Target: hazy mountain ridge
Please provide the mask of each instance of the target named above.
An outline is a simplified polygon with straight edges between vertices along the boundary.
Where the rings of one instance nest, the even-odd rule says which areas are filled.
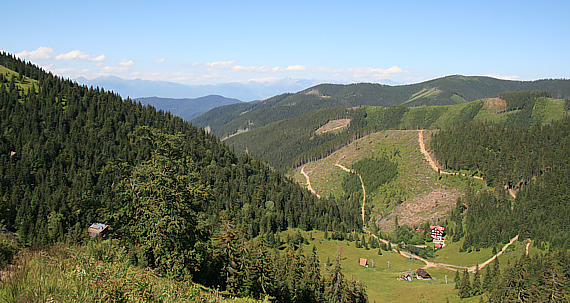
[[[221,108],[216,108],[193,120],[196,125],[204,127],[209,126],[216,135],[223,136],[230,135],[241,129],[251,129],[279,121],[299,116],[323,108],[338,106],[352,107],[364,105],[377,106],[385,106],[404,105],[408,107],[458,104],[485,98],[497,97],[502,92],[509,91],[542,90],[550,92],[554,98],[562,99],[570,96],[570,80],[554,79],[531,81],[517,81],[503,80],[487,77],[453,75],[420,83],[396,86],[368,83],[363,83],[343,85],[337,84],[320,84],[294,94],[284,94],[249,105],[247,107],[234,105]]]
[[[307,88],[322,82],[317,80],[295,79],[287,78],[270,82],[261,82],[251,81],[244,83],[236,82],[211,85],[188,85],[165,81],[159,81],[136,79],[128,80],[112,76],[89,79],[82,77],[75,79],[78,83],[90,86],[98,86],[118,93],[124,98],[129,97],[138,99],[142,97],[155,96],[166,98],[196,98],[209,95],[221,95],[228,98],[233,98],[245,101],[249,101],[260,100],[286,92],[296,92]]]
[[[180,117],[187,121],[189,121],[210,110],[216,107],[237,103],[242,103],[242,100],[227,98],[217,95],[209,95],[198,98],[186,98],[180,99],[172,98],[150,97],[139,98],[135,99],[145,105],[151,105],[157,109],[170,112],[175,115]]]

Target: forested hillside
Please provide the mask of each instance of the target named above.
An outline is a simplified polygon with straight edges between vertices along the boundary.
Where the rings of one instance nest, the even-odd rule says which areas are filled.
[[[434,135],[431,145],[439,161],[446,169],[479,171],[484,177],[488,184],[498,189],[507,188],[518,192],[513,203],[502,190],[497,190],[496,194],[486,193],[478,194],[471,193],[459,201],[453,218],[457,224],[464,220],[466,229],[464,249],[485,247],[504,241],[517,234],[523,237],[531,237],[536,245],[553,249],[568,249],[570,245],[570,232],[568,221],[570,179],[568,171],[570,164],[570,116],[560,121],[545,125],[537,124],[530,128],[522,127],[518,124],[473,123],[457,125]],[[518,94],[525,99],[526,95]]]
[[[213,132],[220,136],[228,136],[240,129],[252,129],[282,120],[300,116],[319,109],[337,106],[352,107],[365,105],[386,107],[400,105],[408,107],[446,105],[458,104],[481,99],[498,97],[500,93],[507,91],[516,91],[533,90],[548,91],[555,99],[563,99],[570,96],[570,80],[507,81],[486,77],[468,77],[455,75],[415,84],[395,86],[377,84],[363,83],[346,85],[322,84],[294,94],[285,94],[252,104],[235,104],[214,109],[192,121],[202,127],[210,126]]]
[[[245,154],[237,155],[216,137],[174,116],[98,88],[88,88],[45,72],[33,64],[24,62],[4,52],[0,57],[2,69],[0,88],[0,221],[4,228],[17,234],[22,245],[40,246],[58,241],[78,242],[84,237],[86,228],[93,222],[105,222],[132,252],[135,264],[150,266],[172,277],[187,277],[192,274],[196,280],[225,287],[231,275],[222,275],[215,263],[225,264],[223,260],[218,260],[212,249],[212,236],[221,228],[218,222],[222,218],[236,225],[245,239],[294,227],[346,231],[361,228],[358,205],[351,205],[346,201],[316,198],[300,186],[258,160]],[[244,289],[239,295],[251,294]],[[251,295],[260,296],[267,290]]]
[[[228,138],[225,142],[239,151],[245,151],[276,167],[284,169],[301,165],[309,161],[326,157],[336,150],[365,135],[382,130],[397,129],[444,129],[454,125],[477,121],[483,122],[492,121],[525,127],[558,121],[568,113],[564,108],[564,100],[552,99],[550,93],[543,91],[532,91],[524,93],[505,92],[500,94],[503,98],[479,100],[455,105],[410,107],[400,105],[388,107],[374,106],[365,106],[356,108],[332,107],[311,112],[301,116],[269,124]],[[321,133],[317,131],[322,125],[338,119],[350,119],[347,127],[337,132]]]

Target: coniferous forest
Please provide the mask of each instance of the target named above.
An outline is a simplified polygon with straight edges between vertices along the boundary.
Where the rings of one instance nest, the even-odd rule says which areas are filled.
[[[499,242],[503,243],[518,233],[522,237],[529,237],[542,247],[543,243],[549,243],[551,249],[570,249],[570,232],[568,224],[568,198],[570,186],[570,180],[568,171],[570,156],[570,118],[548,125],[539,125],[529,128],[488,123],[484,124],[473,123],[460,125],[442,131],[433,137],[432,146],[438,158],[446,168],[458,170],[463,169],[478,171],[483,175],[489,185],[496,188],[496,194],[486,193],[477,194],[469,193],[459,201],[453,218],[460,220],[464,219],[466,232],[464,245],[466,249],[472,246],[476,248],[487,247]],[[509,189],[518,191],[514,202],[502,189]]]
[[[76,83],[45,72],[31,63],[22,61],[7,53],[1,53],[0,64],[11,71],[2,74],[0,88],[0,222],[5,229],[18,235],[20,243],[37,247],[56,242],[80,243],[85,236],[85,230],[93,222],[103,222],[111,227],[112,235],[128,247],[134,264],[154,268],[164,275],[180,279],[191,278],[197,282],[226,290],[235,295],[257,297],[268,295],[294,302],[326,301],[333,296],[365,296],[364,286],[343,278],[339,267],[334,286],[315,272],[314,252],[262,253],[276,246],[250,241],[258,235],[270,235],[288,228],[315,229],[345,232],[361,228],[358,205],[344,200],[318,199],[279,172],[247,154],[238,155],[215,137],[172,115],[98,88],[81,86]],[[287,274],[273,272],[256,272],[254,262],[265,261],[251,256],[261,253],[268,258],[293,258],[295,262],[284,261],[289,267],[280,269],[302,276],[292,287]],[[319,280],[316,284],[307,282],[304,278]],[[257,279],[266,279],[264,283],[256,283]]]
[[[384,156],[361,160],[352,165],[356,174],[347,174],[341,185],[347,194],[339,198],[318,198],[279,171],[247,153],[238,153],[215,136],[173,115],[99,88],[87,87],[46,72],[3,51],[0,55],[0,221],[2,232],[11,234],[25,247],[40,249],[58,243],[87,246],[95,250],[108,246],[121,251],[126,262],[139,268],[149,268],[158,276],[178,281],[194,281],[230,297],[245,297],[283,302],[367,302],[366,285],[342,274],[339,256],[323,270],[315,247],[310,250],[302,246],[309,242],[298,233],[292,238],[282,239],[279,233],[288,229],[319,230],[332,233],[332,239],[352,241],[352,233],[363,230],[361,208],[363,183],[369,193],[397,177],[398,165]],[[545,253],[526,256],[500,270],[497,261],[472,277],[468,272],[458,272],[455,284],[461,298],[485,294],[490,301],[564,301],[569,292],[570,209],[568,205],[570,185],[570,116],[547,124],[532,110],[553,95],[547,91],[501,92],[500,99],[506,102],[503,122],[473,122],[485,102],[475,101],[457,110],[457,118],[441,127],[447,108],[439,107],[412,110],[401,105],[383,108],[349,108],[338,106],[316,111],[249,131],[245,138],[262,140],[250,154],[273,158],[275,167],[282,168],[299,165],[327,156],[353,140],[382,129],[439,127],[429,144],[444,170],[463,171],[482,177],[491,189],[478,191],[468,188],[444,223],[451,242],[463,241],[460,251],[471,252],[505,243],[518,234],[521,240],[531,238],[533,245]],[[86,241],[86,228],[97,221],[110,225],[110,242]],[[424,234],[419,238],[411,226],[400,226],[394,239],[420,245],[428,235],[429,222],[423,222]],[[315,134],[318,127],[338,118],[351,119],[342,132]],[[0,266],[9,263],[16,249],[0,241]],[[363,234],[356,247],[368,247]],[[370,237],[372,248],[381,247],[377,239]],[[240,136],[229,138],[238,149]],[[422,255],[431,258],[434,253],[432,249]],[[288,146],[279,144],[285,138],[291,141]],[[565,99],[564,108],[568,111],[570,101]]]

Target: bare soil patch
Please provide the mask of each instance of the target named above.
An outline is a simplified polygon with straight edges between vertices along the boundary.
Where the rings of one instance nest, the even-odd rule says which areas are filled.
[[[434,222],[438,219],[444,218],[449,211],[454,206],[456,201],[462,194],[456,189],[434,188],[431,192],[411,198],[411,199],[397,206],[390,214],[383,218],[378,217],[376,222],[381,230],[390,231],[395,230],[395,218],[397,217],[400,225],[417,226],[427,221]]]
[[[329,132],[343,129],[347,128],[349,124],[351,121],[351,119],[347,118],[343,119],[339,119],[330,121],[315,131],[315,134],[319,135],[322,134]]]
[[[498,112],[502,112],[506,110],[507,106],[507,105],[506,101],[499,98],[487,98],[485,103],[482,109],[486,109],[493,110],[498,113]]]

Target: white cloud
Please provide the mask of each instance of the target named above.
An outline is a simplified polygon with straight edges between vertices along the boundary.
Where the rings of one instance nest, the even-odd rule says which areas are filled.
[[[22,58],[26,58],[32,60],[41,60],[50,59],[52,55],[53,51],[53,49],[49,47],[40,46],[38,49],[31,51],[27,51],[25,50],[21,52],[16,54],[17,57]]]
[[[206,63],[209,69],[227,69],[232,67],[235,62],[236,61],[218,61],[214,62]]]
[[[303,65],[291,65],[286,68],[287,71],[303,71],[307,69],[307,67]]]
[[[506,80],[516,80],[520,79],[520,77],[516,75],[508,76],[504,76],[497,74],[487,74],[489,75],[484,75],[486,76],[499,79]]]
[[[347,73],[352,73],[354,78],[361,79],[373,79],[380,80],[385,79],[394,74],[398,74],[403,72],[403,70],[397,66],[394,66],[387,69],[375,68],[369,67],[349,68],[344,71],[349,72]]]
[[[102,68],[101,67],[101,72],[105,73],[123,73],[127,71],[129,69],[125,66],[106,66]]]
[[[237,65],[232,67],[233,71],[238,72],[244,71],[245,72],[278,72],[283,71],[280,67],[276,67],[258,66],[245,66]]]
[[[134,63],[134,61],[132,60],[122,59],[119,63],[120,66],[132,66]]]
[[[262,78],[253,78],[240,82],[246,82],[244,83],[250,82],[267,83],[273,82],[277,80],[275,77],[266,77]]]
[[[166,59],[164,58],[159,58],[161,59],[157,59],[155,62],[158,64],[160,64],[166,61]]]
[[[61,54],[56,56],[55,59],[58,60],[72,60],[77,59],[81,60],[90,61],[100,62],[105,60],[106,59],[105,55],[93,56],[89,54],[82,52],[78,50],[74,50],[67,53]]]
[[[341,68],[335,69],[321,66],[319,67],[311,68],[310,72],[331,74],[334,78],[343,78],[349,81],[368,81],[373,82],[383,80],[398,74],[404,73],[404,70],[397,66],[393,66],[389,68],[385,69],[372,67],[359,67]]]

